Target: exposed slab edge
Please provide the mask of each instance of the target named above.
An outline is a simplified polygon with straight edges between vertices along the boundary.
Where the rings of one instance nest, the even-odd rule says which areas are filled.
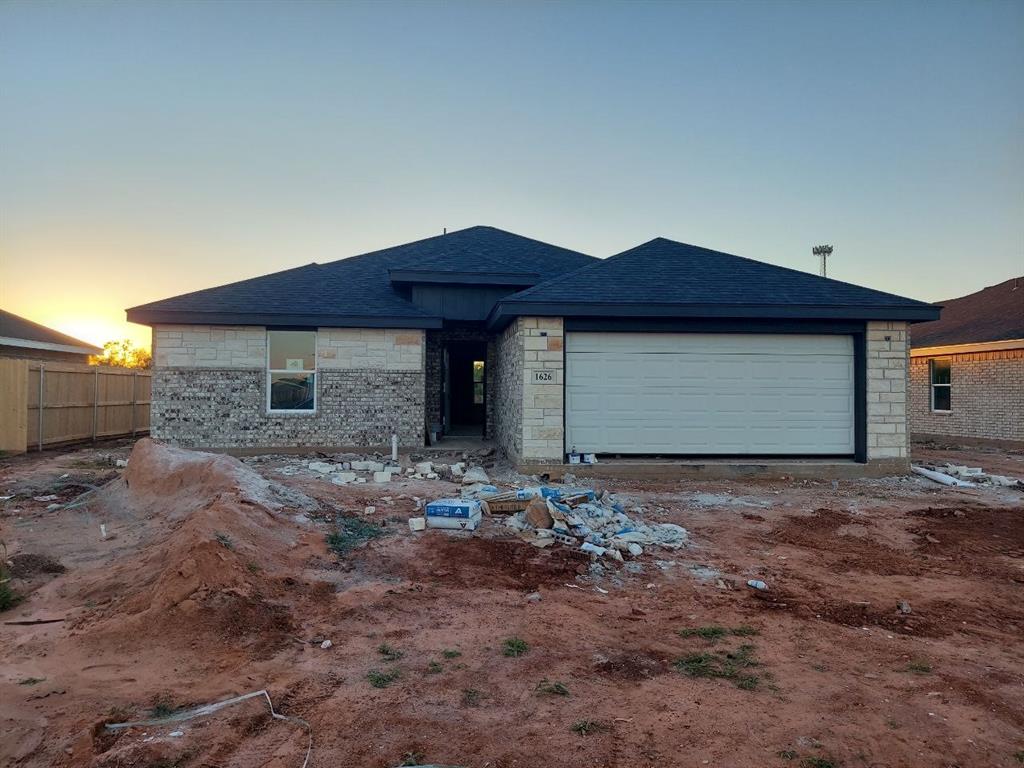
[[[556,479],[567,473],[589,478],[630,480],[634,479],[657,480],[706,479],[777,479],[782,477],[806,479],[852,479],[910,474],[910,461],[903,459],[891,459],[859,463],[852,461],[820,460],[792,461],[787,460],[738,462],[726,461],[619,460],[589,465],[549,464],[539,463],[520,463],[517,468],[523,475],[546,474]]]

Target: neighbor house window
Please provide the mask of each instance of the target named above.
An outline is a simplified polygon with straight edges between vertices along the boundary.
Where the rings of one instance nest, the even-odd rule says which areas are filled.
[[[931,405],[933,411],[947,412],[951,410],[951,367],[949,359],[932,359],[930,363]]]
[[[268,411],[273,412],[314,412],[316,405],[316,331],[297,331],[269,330],[267,334],[268,358]]]

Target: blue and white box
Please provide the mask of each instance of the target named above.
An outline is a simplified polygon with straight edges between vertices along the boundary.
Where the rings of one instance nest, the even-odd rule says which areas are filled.
[[[476,530],[481,520],[482,511],[480,501],[473,499],[453,499],[441,499],[428,503],[425,510],[427,526],[431,528],[463,530]]]

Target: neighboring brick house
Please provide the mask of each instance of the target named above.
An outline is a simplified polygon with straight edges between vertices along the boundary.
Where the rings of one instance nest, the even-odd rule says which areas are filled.
[[[922,438],[939,436],[990,440],[1024,441],[1024,277],[1018,277],[960,298],[942,302],[942,319],[920,324],[913,329],[910,372],[911,390],[911,433]]]
[[[0,357],[9,357],[77,363],[88,363],[89,356],[101,354],[104,350],[4,310],[0,310]]]
[[[611,456],[828,457],[899,470],[908,463],[906,399],[908,324],[937,318],[940,310],[925,303],[660,238],[603,260],[489,227],[476,227],[325,264],[315,264],[135,307],[127,318],[153,327],[152,435],[186,446],[226,448],[386,446],[394,433],[405,447],[421,447],[435,435],[487,436],[519,464],[561,463],[572,449]]]

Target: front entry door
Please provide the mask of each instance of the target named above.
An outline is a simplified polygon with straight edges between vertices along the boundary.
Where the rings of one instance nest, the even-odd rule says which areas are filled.
[[[486,417],[486,344],[481,342],[450,343],[445,350],[447,363],[445,411],[447,417],[446,434],[484,436]]]

